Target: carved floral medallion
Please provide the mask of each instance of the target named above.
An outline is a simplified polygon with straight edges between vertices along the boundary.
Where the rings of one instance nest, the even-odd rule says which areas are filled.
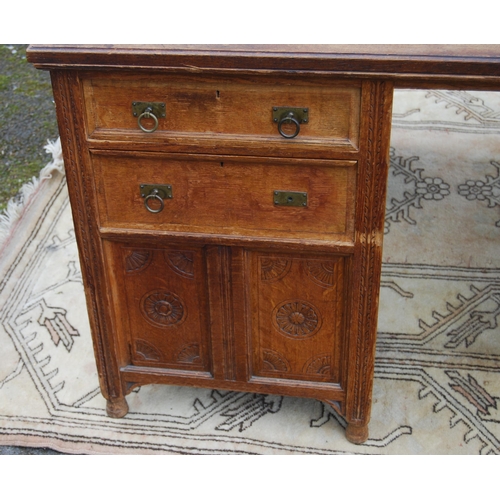
[[[321,317],[319,312],[315,306],[305,301],[298,301],[286,301],[278,305],[274,310],[272,314],[273,318],[273,323],[279,332],[290,338],[297,339],[302,339],[310,337],[317,333],[321,326]]]
[[[163,327],[175,326],[183,322],[186,316],[184,304],[176,294],[162,290],[155,290],[145,295],[141,301],[141,311],[148,321],[156,326]]]

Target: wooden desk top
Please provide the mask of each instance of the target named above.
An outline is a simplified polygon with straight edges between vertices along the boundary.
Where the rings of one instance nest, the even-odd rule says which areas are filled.
[[[322,73],[344,77],[390,79],[398,88],[423,88],[500,89],[500,45],[31,45],[27,52],[28,61],[38,68],[45,69],[70,68],[76,69],[97,68],[107,69],[162,70],[181,69],[194,72],[212,71],[233,72],[240,70],[263,73],[274,72],[301,72]]]

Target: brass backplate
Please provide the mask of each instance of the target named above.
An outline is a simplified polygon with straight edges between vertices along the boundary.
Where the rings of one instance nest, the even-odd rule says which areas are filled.
[[[309,109],[304,107],[273,107],[273,121],[278,122],[286,116],[289,116],[291,112],[296,120],[300,123],[307,123],[309,120]]]
[[[276,190],[274,193],[274,204],[277,206],[300,207],[306,207],[308,203],[308,197],[307,192],[302,192],[280,191]]]
[[[134,101],[132,104],[132,108],[133,116],[137,117],[144,113],[149,107],[149,111],[154,114],[158,118],[164,118],[166,115],[166,106],[164,102],[145,102]]]
[[[140,184],[140,195],[144,198],[153,194],[163,199],[169,199],[173,198],[173,193],[171,185],[146,184]],[[156,190],[156,193],[153,192]]]

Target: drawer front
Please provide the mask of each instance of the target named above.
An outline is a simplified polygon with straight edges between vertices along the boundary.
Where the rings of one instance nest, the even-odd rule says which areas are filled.
[[[187,78],[176,75],[112,75],[83,76],[83,86],[86,106],[87,128],[89,135],[97,137],[108,132],[115,133],[117,141],[121,133],[125,137],[132,132],[136,132],[135,140],[153,140],[168,137],[172,140],[210,140],[216,133],[218,142],[226,140],[269,142],[275,147],[290,147],[290,143],[306,145],[320,143],[337,144],[357,148],[359,132],[361,87],[354,82],[349,84],[323,79],[302,79],[291,77],[279,79],[230,77],[218,78],[191,76]],[[286,139],[280,135],[273,113],[274,107],[294,107],[308,110],[307,120],[300,125],[300,131],[294,139]],[[165,104],[165,118],[159,117],[157,130],[152,133],[145,133],[140,130],[137,117],[133,113],[132,102],[156,102]],[[296,125],[289,122],[283,124],[283,129],[288,136],[294,131]],[[145,128],[153,128],[154,120],[143,117],[141,121]]]
[[[233,157],[215,160],[207,157],[189,157],[158,155],[121,155],[92,154],[97,186],[100,217],[102,227],[169,231],[210,234],[280,238],[305,238],[321,240],[338,239],[352,241],[353,227],[356,166],[355,161],[277,160]],[[141,197],[142,185],[171,186],[171,198],[165,198],[162,211],[152,214],[148,207],[154,211],[161,209],[161,202],[154,196]]]

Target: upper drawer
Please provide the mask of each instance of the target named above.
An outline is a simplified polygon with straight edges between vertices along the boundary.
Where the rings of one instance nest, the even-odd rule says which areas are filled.
[[[219,148],[236,144],[247,147],[250,142],[257,147],[297,149],[330,146],[352,151],[358,149],[361,93],[361,84],[340,82],[322,78],[303,79],[295,76],[275,78],[261,77],[217,77],[185,76],[165,74],[99,74],[82,74],[88,135],[95,139],[160,142],[166,146],[184,144],[191,147],[201,145]],[[299,123],[299,134],[293,138],[281,137],[273,112],[274,107],[288,107],[308,110],[307,122]],[[158,117],[158,128],[150,134],[140,130],[137,117],[133,113],[133,102],[165,103],[166,117]],[[290,120],[284,122],[282,128],[285,134],[294,135],[297,125]],[[143,117],[140,121],[146,129],[154,128],[154,120]]]
[[[354,224],[354,203],[356,176],[356,161],[269,159],[242,157],[225,157],[217,158],[206,156],[94,152],[92,159],[96,181],[101,227],[106,228],[161,231],[264,238],[304,239],[326,241],[352,241]],[[159,190],[161,201],[153,192],[155,185]]]

